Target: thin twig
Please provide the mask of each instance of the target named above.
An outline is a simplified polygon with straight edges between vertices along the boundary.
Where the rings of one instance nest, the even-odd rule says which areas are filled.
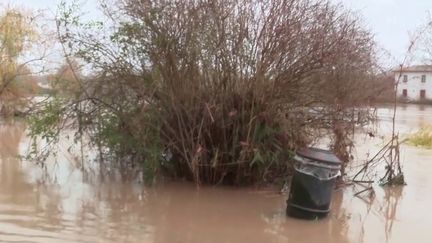
[[[364,192],[368,191],[373,190],[373,187],[369,187],[361,191],[354,194],[354,196],[358,197],[358,195],[362,194]]]

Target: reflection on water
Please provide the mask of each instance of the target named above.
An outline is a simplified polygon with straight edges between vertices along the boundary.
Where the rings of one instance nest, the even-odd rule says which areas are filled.
[[[67,155],[54,166],[49,167],[48,173],[54,175],[51,183],[46,182],[39,168],[27,163],[20,163],[15,155],[24,150],[28,142],[25,135],[25,123],[1,121],[0,128],[0,242],[155,242],[202,243],[223,242],[319,242],[352,243],[387,242],[391,243],[408,242],[430,242],[432,218],[426,216],[432,203],[432,163],[432,151],[406,146],[402,148],[405,174],[409,183],[407,187],[383,188],[376,186],[373,194],[364,193],[359,197],[352,196],[362,188],[350,187],[335,192],[331,214],[326,219],[318,221],[306,221],[287,218],[285,212],[287,195],[282,195],[269,190],[246,188],[223,188],[203,187],[198,189],[187,183],[163,183],[150,189],[136,182],[105,181],[90,179],[93,174],[82,174],[80,167],[66,161]],[[397,126],[402,134],[416,129],[422,124],[432,121],[432,107],[403,106],[398,112]],[[378,137],[367,139],[359,136],[357,152],[360,156],[378,149],[380,142]],[[391,110],[380,109],[379,131],[388,135]]]
[[[396,126],[397,130],[403,134],[408,133],[415,131],[420,127],[432,123],[432,106],[428,105],[414,105],[407,104],[398,106],[396,120]],[[387,133],[391,131],[392,123],[393,110],[391,106],[379,109],[378,110],[378,115],[380,119],[379,127],[381,132]]]

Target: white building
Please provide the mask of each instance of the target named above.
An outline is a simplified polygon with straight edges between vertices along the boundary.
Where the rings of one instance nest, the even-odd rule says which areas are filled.
[[[398,97],[406,99],[412,101],[421,101],[432,100],[432,65],[418,65],[404,68],[394,71],[395,76],[395,80],[398,84],[397,89],[397,93]]]

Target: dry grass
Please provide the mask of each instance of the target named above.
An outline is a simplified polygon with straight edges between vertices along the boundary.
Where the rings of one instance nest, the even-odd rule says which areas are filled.
[[[413,145],[422,147],[432,149],[432,125],[426,125],[428,126],[423,126],[420,130],[410,136],[408,140],[408,143]]]

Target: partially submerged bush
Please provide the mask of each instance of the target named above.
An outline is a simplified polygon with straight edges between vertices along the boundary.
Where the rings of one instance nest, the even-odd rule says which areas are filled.
[[[89,64],[93,71],[92,77],[80,81],[81,92],[74,97],[68,97],[60,110],[64,119],[75,118],[69,125],[77,128],[77,135],[88,134],[93,144],[101,148],[101,157],[117,158],[121,165],[128,161],[134,164],[141,163],[149,180],[160,172],[179,177],[185,177],[198,183],[224,183],[241,184],[272,180],[289,172],[291,152],[322,136],[316,132],[326,123],[335,129],[355,124],[354,107],[361,105],[369,94],[356,90],[373,70],[373,42],[370,34],[359,26],[358,20],[340,7],[323,0],[274,0],[270,1],[250,0],[203,1],[187,0],[160,1],[124,0],[105,11],[114,22],[112,28],[106,29],[101,23],[83,24],[78,22],[73,9],[64,8],[58,19],[59,36],[69,55]],[[338,133],[335,143],[346,149],[345,137],[351,132]],[[322,89],[338,79],[337,90],[330,89],[324,94]],[[36,125],[33,136],[44,135],[45,130]]]

